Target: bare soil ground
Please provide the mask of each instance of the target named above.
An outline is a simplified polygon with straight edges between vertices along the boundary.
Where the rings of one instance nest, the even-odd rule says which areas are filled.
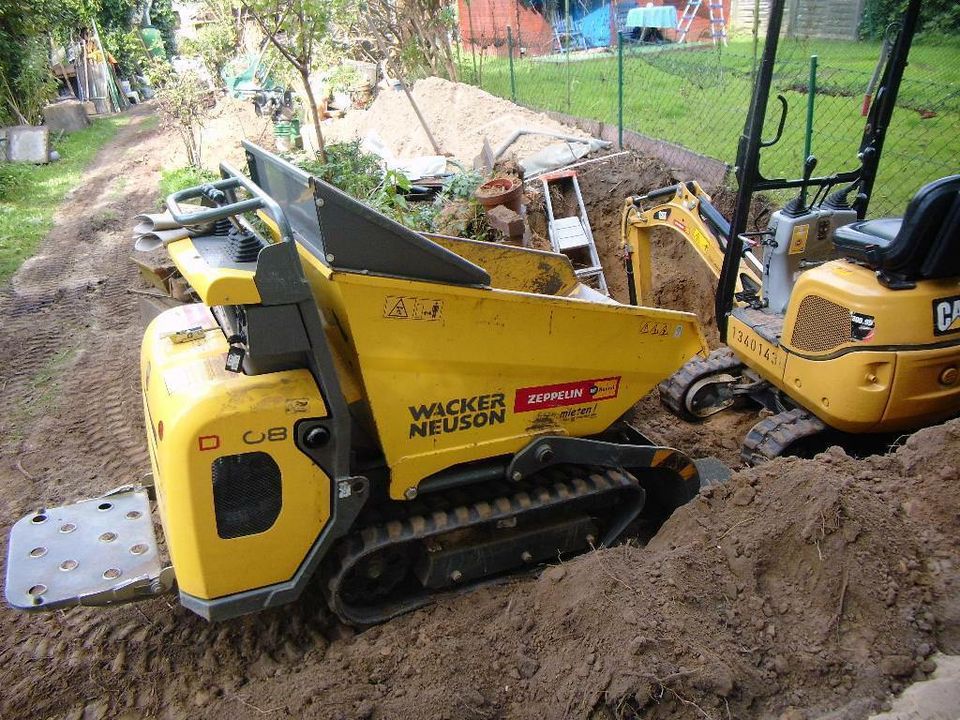
[[[170,600],[108,609],[77,609],[34,616],[0,609],[0,718],[344,718],[700,718],[860,719],[887,706],[889,695],[935,670],[934,651],[960,652],[956,543],[960,520],[954,489],[960,473],[960,421],[916,433],[896,454],[857,462],[836,449],[813,460],[781,460],[737,475],[728,485],[712,487],[674,516],[646,549],[630,545],[596,552],[529,577],[453,598],[358,634],[329,621],[315,592],[286,608],[216,625],[206,624]],[[79,499],[141,477],[147,469],[137,371],[141,326],[134,289],[143,288],[129,259],[131,218],[155,204],[160,162],[178,151],[176,136],[144,123],[146,108],[104,150],[59,214],[57,228],[0,295],[0,551],[4,558],[9,524],[35,506]],[[640,420],[667,441],[696,454],[724,450],[741,432],[709,424],[689,426],[661,414],[654,398],[640,404]],[[620,196],[658,184],[656,172],[640,161],[624,170],[622,185],[600,184],[618,223]],[[679,266],[661,277],[688,280],[694,271],[678,245],[664,254]],[[665,296],[696,305],[699,291],[662,291]],[[615,276],[609,228],[602,242],[610,276]]]

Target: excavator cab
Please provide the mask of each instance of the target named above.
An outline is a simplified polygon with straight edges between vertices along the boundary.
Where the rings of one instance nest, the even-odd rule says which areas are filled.
[[[861,263],[875,271],[880,282],[891,289],[907,289],[915,287],[919,280],[950,278],[960,276],[960,174],[933,181],[920,189],[909,204],[903,217],[859,221],[838,228],[833,236],[836,249],[842,256]]]

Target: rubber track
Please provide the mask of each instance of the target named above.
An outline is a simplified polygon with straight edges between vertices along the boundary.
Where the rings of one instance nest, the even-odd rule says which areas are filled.
[[[728,372],[743,366],[730,348],[724,347],[713,351],[704,359],[697,358],[689,361],[668,379],[660,383],[658,387],[661,401],[669,410],[679,417],[693,420],[700,419],[692,415],[685,407],[684,397],[694,383],[710,375]]]
[[[773,415],[762,420],[752,427],[742,444],[741,457],[744,462],[750,465],[755,465],[782,455],[791,445],[799,440],[828,431],[828,426],[806,410],[796,408]]]
[[[329,606],[345,622],[352,625],[367,625],[379,623],[427,604],[435,599],[437,592],[427,592],[371,609],[348,605],[342,595],[344,582],[350,570],[363,559],[390,546],[404,544],[541,510],[554,508],[616,492],[630,491],[642,494],[643,490],[634,476],[622,470],[577,468],[583,475],[531,486],[526,484],[515,493],[412,516],[364,528],[353,534],[340,546],[339,566],[329,578],[326,587]],[[489,579],[482,579],[457,591],[489,583]],[[543,472],[544,478],[556,476],[558,468]],[[611,544],[617,536],[603,538],[600,544]],[[614,527],[620,527],[616,535],[622,534],[623,524],[615,522]]]

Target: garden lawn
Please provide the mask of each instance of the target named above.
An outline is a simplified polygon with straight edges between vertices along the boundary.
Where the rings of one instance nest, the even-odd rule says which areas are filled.
[[[682,49],[627,46],[624,59],[624,127],[732,164],[748,108],[752,85],[753,49],[751,41],[736,40],[719,53],[711,47]],[[879,44],[821,40],[789,41],[781,42],[765,136],[773,137],[779,117],[779,103],[772,97],[781,92],[790,106],[781,143],[763,153],[762,170],[767,177],[799,176],[802,164],[809,55],[818,54],[819,64],[812,151],[819,159],[818,174],[854,168],[864,125],[860,112],[864,91],[879,55]],[[914,45],[889,132],[871,207],[871,214],[901,214],[909,199],[923,183],[960,170],[960,44]],[[555,110],[616,125],[618,114],[618,72],[615,54],[600,54],[569,63],[530,58],[514,61],[516,102],[537,109]],[[508,61],[488,58],[483,63],[482,88],[509,99],[512,95]]]
[[[24,261],[32,255],[41,241],[53,226],[53,216],[68,190],[80,185],[83,173],[101,147],[114,136],[118,129],[130,120],[125,116],[117,116],[95,120],[89,127],[58,139],[52,134],[52,147],[60,153],[61,160],[40,166],[8,163],[0,163],[0,284],[5,283]]]

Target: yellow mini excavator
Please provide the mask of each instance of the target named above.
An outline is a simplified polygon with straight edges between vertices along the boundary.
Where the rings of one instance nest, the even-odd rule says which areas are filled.
[[[222,180],[171,195],[167,207],[191,235],[166,246],[173,263],[202,301],[162,312],[148,326],[142,345],[141,383],[153,485],[122,487],[100,498],[33,511],[12,527],[7,565],[6,598],[17,609],[40,610],[131,601],[176,588],[182,605],[212,621],[293,602],[310,582],[319,583],[331,609],[346,623],[369,625],[422,605],[435,593],[467,587],[651,529],[699,491],[699,468],[680,451],[654,445],[619,418],[691,357],[707,350],[695,315],[619,304],[580,283],[565,255],[412,232],[254,144],[246,143],[248,174],[221,165]],[[153,524],[153,497],[172,566],[164,568]]]
[[[770,414],[751,429],[742,445],[742,460],[752,464],[783,454],[808,455],[838,442],[855,452],[874,452],[900,434],[960,413],[960,174],[942,178],[921,187],[901,218],[863,220],[919,14],[920,0],[910,1],[867,119],[857,170],[814,178],[815,158],[807,157],[802,180],[768,180],[759,173],[760,150],[780,140],[788,106],[782,95],[778,136],[768,143],[760,140],[776,52],[783,1],[774,1],[764,54],[737,161],[739,188],[733,219],[728,224],[696,182],[678,184],[629,199],[624,212],[624,235],[630,259],[631,300],[650,300],[649,229],[663,225],[683,234],[717,276],[716,315],[724,346],[705,359],[695,358],[659,387],[662,401],[680,417],[697,420],[730,407],[742,397],[765,407]],[[754,191],[799,188],[799,195],[774,214],[764,231],[745,233],[750,202]]]

